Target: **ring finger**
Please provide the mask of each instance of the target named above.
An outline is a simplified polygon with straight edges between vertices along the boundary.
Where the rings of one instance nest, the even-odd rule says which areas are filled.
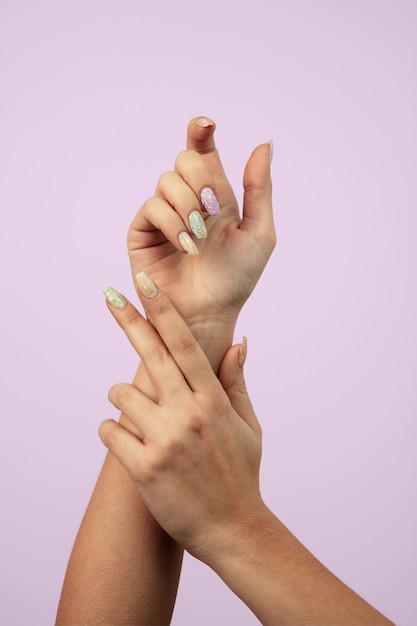
[[[182,219],[183,222],[192,233],[199,239],[205,239],[207,236],[207,229],[204,220],[204,215],[201,210],[200,202],[193,190],[183,179],[177,172],[165,172],[160,178],[156,190],[156,196],[164,199],[176,212]]]

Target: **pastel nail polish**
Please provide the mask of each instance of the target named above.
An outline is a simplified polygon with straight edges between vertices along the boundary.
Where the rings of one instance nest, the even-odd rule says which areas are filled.
[[[188,253],[189,255],[193,256],[198,255],[198,250],[194,242],[191,238],[187,232],[183,231],[178,235],[179,242],[184,251]]]
[[[103,292],[108,303],[114,308],[124,308],[127,304],[127,300],[117,291],[111,287],[107,287]]]
[[[200,199],[203,207],[210,215],[216,215],[220,213],[220,206],[215,194],[213,190],[209,187],[204,187],[201,191],[200,195]]]
[[[194,234],[198,239],[203,239],[207,238],[207,231],[205,223],[199,211],[196,210],[191,212],[188,219],[190,228]]]
[[[272,138],[269,142],[270,150],[270,164],[272,161],[274,153],[274,148],[273,141]]]
[[[136,282],[138,287],[140,291],[144,297],[150,300],[155,298],[158,294],[158,288],[149,276],[142,272],[136,275]]]

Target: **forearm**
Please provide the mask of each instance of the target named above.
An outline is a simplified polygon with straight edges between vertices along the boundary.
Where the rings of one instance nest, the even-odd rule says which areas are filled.
[[[208,563],[222,578],[231,589],[245,602],[263,624],[284,625],[292,624],[312,626],[326,624],[339,625],[384,626],[393,624],[372,607],[322,565],[289,531],[270,511],[266,510],[264,514],[248,523],[244,532],[239,532],[231,542],[229,538],[222,547],[217,550],[217,556]]]
[[[106,458],[94,491],[79,530],[68,565],[57,615],[56,625],[118,624],[166,624],[170,623],[176,596],[181,566],[183,551],[160,527],[151,516],[123,466],[109,453]],[[146,378],[140,367],[135,377],[134,384],[146,385]]]

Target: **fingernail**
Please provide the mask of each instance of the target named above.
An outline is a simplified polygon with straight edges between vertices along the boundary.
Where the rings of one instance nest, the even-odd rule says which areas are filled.
[[[205,117],[201,117],[197,119],[197,125],[207,128],[206,127],[214,126],[214,121],[209,118]]]
[[[205,223],[199,211],[195,210],[190,213],[189,218],[189,224],[190,228],[194,234],[198,239],[203,239],[207,238],[207,231]]]
[[[149,276],[142,272],[136,275],[136,282],[138,287],[140,291],[144,297],[150,300],[155,298],[158,294],[158,288]]]
[[[238,358],[238,364],[241,369],[243,369],[247,354],[247,338],[243,336],[242,341],[240,347]]]
[[[107,287],[103,292],[108,303],[114,308],[120,309],[127,305],[127,300],[117,291],[111,287]]]
[[[216,215],[220,213],[220,206],[218,201],[215,195],[213,190],[209,187],[204,187],[201,191],[200,195],[200,199],[203,207],[210,215]]]
[[[270,163],[271,163],[273,158],[274,152],[273,140],[272,139],[269,141],[270,151]]]
[[[191,238],[187,232],[183,231],[178,235],[179,242],[184,251],[188,253],[189,255],[193,256],[198,255],[198,250],[194,242]]]

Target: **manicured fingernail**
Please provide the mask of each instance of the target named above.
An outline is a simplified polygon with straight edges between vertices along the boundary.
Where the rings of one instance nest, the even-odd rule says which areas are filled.
[[[215,194],[213,190],[209,187],[204,187],[201,191],[200,195],[200,199],[203,207],[210,215],[216,215],[220,213],[220,206]]]
[[[127,300],[117,291],[111,287],[107,287],[103,292],[107,301],[113,308],[117,308],[119,309],[125,307],[127,304]]]
[[[242,341],[240,347],[238,358],[238,364],[241,369],[243,369],[244,365],[247,355],[247,338],[243,336]]]
[[[189,224],[190,228],[195,235],[199,239],[203,239],[207,238],[207,231],[205,223],[199,211],[195,210],[190,213],[189,218]]]
[[[214,121],[209,118],[205,117],[201,117],[197,119],[197,124],[202,127],[207,127],[214,126]]]
[[[270,151],[270,163],[271,163],[273,158],[274,152],[273,140],[272,139],[269,141]]]
[[[140,291],[144,297],[150,300],[155,298],[158,294],[158,288],[149,276],[142,272],[136,275],[136,282],[138,287]]]
[[[179,242],[184,251],[188,253],[189,255],[193,256],[198,255],[198,250],[194,242],[191,238],[187,232],[183,231],[178,235]]]

